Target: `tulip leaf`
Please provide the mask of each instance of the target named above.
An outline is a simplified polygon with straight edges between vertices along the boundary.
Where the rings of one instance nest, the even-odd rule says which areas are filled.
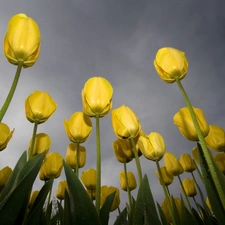
[[[73,224],[80,225],[93,225],[93,224],[97,225],[101,225],[101,223],[96,210],[93,204],[93,203],[87,193],[82,184],[72,170],[67,164],[64,160],[63,163],[67,180],[68,187],[69,191],[70,209],[70,213],[74,215],[73,220],[74,218]]]
[[[203,208],[200,204],[199,207],[201,211],[202,216],[204,221],[204,225],[218,225],[218,223],[216,219],[209,210],[207,207],[207,209]]]
[[[198,212],[197,212],[193,207],[192,212],[198,224],[199,225],[210,225],[208,224],[203,222],[203,221],[200,216]]]
[[[4,196],[4,198],[0,203],[0,224],[5,224],[10,225],[19,224],[15,222],[21,211],[21,209],[26,207],[28,197],[31,192],[32,186],[34,182],[39,171],[41,165],[44,158],[44,154],[41,154],[34,157],[27,162],[21,169],[18,173],[15,179],[15,182],[13,183],[11,191],[9,192],[7,196]]]
[[[128,225],[129,223],[126,218],[127,218],[127,207],[125,207],[121,213],[120,213],[115,222],[114,225]]]
[[[63,221],[62,225],[71,225],[75,223],[72,221],[75,221],[74,214],[71,213],[70,198],[68,193],[66,189],[64,195],[64,208],[62,216],[63,220]]]
[[[201,168],[204,182],[209,200],[214,213],[218,221],[221,225],[225,224],[225,211],[223,208],[223,206],[217,190],[215,185],[211,174],[209,170],[209,167],[203,154],[203,151],[200,144],[197,144],[200,163]],[[218,169],[215,165],[215,169],[217,170]],[[219,174],[220,171],[217,173]]]
[[[157,201],[157,205],[161,220],[162,224],[163,225],[169,225],[169,224],[162,209],[158,202]]]
[[[60,225],[64,225],[63,215],[64,211],[63,213],[64,210],[60,202],[58,200],[57,203],[58,209],[59,223]],[[70,222],[66,223],[66,224],[70,224],[68,223]],[[68,196],[68,193],[67,194]],[[69,213],[69,210],[68,211]]]

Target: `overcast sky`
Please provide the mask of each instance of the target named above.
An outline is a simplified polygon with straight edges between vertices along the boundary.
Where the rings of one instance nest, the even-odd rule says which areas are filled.
[[[133,0],[41,0],[37,1],[23,0],[0,0],[0,37],[3,42],[9,19],[15,14],[23,12],[34,19],[38,23],[41,33],[41,50],[39,58],[34,66],[23,70],[19,82],[14,98],[3,121],[11,128],[15,128],[15,133],[7,148],[1,153],[0,162],[0,168],[7,165],[13,168],[18,158],[27,147],[32,134],[33,124],[27,121],[24,112],[24,100],[35,90],[47,91],[57,103],[58,107],[55,113],[46,123],[39,126],[37,131],[48,133],[52,140],[52,145],[50,151],[58,151],[64,158],[69,141],[63,127],[64,118],[68,119],[76,111],[82,111],[81,98],[81,91],[86,81],[92,76],[103,76],[111,83],[114,89],[113,100],[113,108],[117,108],[124,104],[133,109],[140,119],[143,131],[148,134],[153,131],[161,133],[166,141],[167,151],[172,151],[178,158],[181,153],[190,153],[195,144],[182,137],[177,128],[173,123],[173,116],[185,104],[176,84],[165,84],[156,73],[153,64],[156,52],[163,47],[173,47],[184,51],[189,62],[189,70],[187,76],[182,82],[194,106],[203,110],[209,124],[215,124],[225,128],[224,106],[225,84],[224,74],[225,68],[224,58],[225,52],[225,20],[224,9],[225,5],[224,1],[182,0],[159,0],[155,1]],[[119,187],[119,172],[123,170],[123,165],[118,163],[115,158],[112,149],[111,144],[116,138],[111,127],[111,119],[110,114],[101,119],[102,173],[102,185],[113,185]],[[8,63],[4,56],[2,43],[0,59],[0,86],[1,90],[0,105],[3,103],[10,87],[16,70],[15,66]],[[155,199],[161,203],[163,197],[163,193],[154,174],[155,164],[141,156],[143,173],[147,173]],[[90,138],[84,145],[87,149],[87,165],[79,172],[95,166],[95,125]],[[175,197],[179,197],[178,186],[174,184],[170,188]],[[137,176],[135,163],[133,160],[128,166],[128,170],[134,172]],[[121,191],[121,208],[125,207],[126,194]],[[41,183],[37,182],[33,188],[41,188]],[[55,186],[64,176],[64,172],[60,179],[55,180]],[[188,177],[185,173],[182,178]]]

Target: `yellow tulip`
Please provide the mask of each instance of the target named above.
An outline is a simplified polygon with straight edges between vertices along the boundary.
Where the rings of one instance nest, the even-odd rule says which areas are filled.
[[[197,192],[195,186],[194,180],[189,178],[185,178],[182,183],[186,194],[188,197],[193,197],[197,195]],[[183,193],[182,187],[181,190]]]
[[[36,134],[34,146],[33,151],[33,156],[34,156],[43,152],[46,151],[46,153],[48,152],[51,144],[51,140],[49,136],[47,134],[43,133],[39,133],[37,134]],[[28,149],[28,153],[30,154],[30,150],[32,139],[31,139],[29,143]]]
[[[161,79],[167,83],[173,83],[177,79],[181,80],[185,77],[188,69],[188,62],[185,56],[185,53],[177,49],[168,47],[166,47],[158,50],[156,57],[154,61],[154,65],[157,72]]]
[[[180,157],[180,162],[185,172],[193,172],[196,168],[195,169],[195,165],[193,161],[193,160],[189,154],[181,154]]]
[[[163,156],[164,155],[166,150],[166,146],[163,138],[160,133],[155,132],[151,132],[149,135],[145,136],[141,136],[138,141],[138,145],[141,150],[142,153],[147,159],[155,161],[159,161]]]
[[[186,138],[191,141],[199,141],[198,136],[193,122],[188,108],[187,107],[183,107],[185,108],[182,108],[177,112],[173,118],[175,126],[176,124],[178,128],[182,135]],[[206,119],[202,110],[198,108],[193,108],[198,122],[202,133],[205,138],[208,134],[209,132],[209,126],[207,123]]]
[[[22,14],[17,14],[13,16],[10,20],[8,24],[8,29],[6,35],[4,39],[4,53],[6,57],[9,62],[15,65],[18,65],[18,62],[23,62],[23,66],[24,68],[33,66],[37,59],[39,55],[40,49],[40,33],[39,28],[36,22],[31,18],[26,15],[21,13]]]
[[[199,164],[200,164],[198,153],[198,148],[196,147],[195,146],[192,150],[192,154],[195,161]]]
[[[29,210],[32,206],[39,193],[39,191],[37,190],[35,191],[34,191],[31,193],[28,205]]]
[[[137,186],[135,177],[133,173],[131,172],[127,172],[128,186],[130,191],[134,190]],[[122,190],[127,191],[127,186],[125,173],[123,170],[120,174],[120,185]]]
[[[174,154],[170,152],[166,152],[164,156],[164,164],[166,168],[168,173],[174,176],[177,176],[183,173],[183,169],[182,166],[175,155]]]
[[[115,194],[113,202],[111,208],[111,212],[115,210],[119,207],[120,202],[119,189],[115,187],[111,186],[110,187],[106,186],[102,186],[101,189],[101,195],[100,204],[102,207],[104,203],[107,197],[107,196],[116,191],[116,194]]]
[[[9,167],[8,166],[4,167],[4,168],[0,170],[0,191],[3,189],[6,184],[12,173],[12,169]]]
[[[9,127],[5,124],[0,122],[0,151],[4,150],[7,146],[8,143],[12,137],[14,130],[13,128],[13,131],[10,131]]]
[[[225,154],[223,153],[217,153],[214,157],[215,161],[217,165],[220,169],[222,172],[223,173],[225,174]]]
[[[62,170],[63,164],[63,159],[62,157],[59,153],[55,152],[50,152],[52,153],[47,154],[44,161],[41,166],[39,174],[39,178],[42,180],[46,181],[50,179],[51,178],[58,178],[60,175]]]
[[[112,110],[111,115],[112,119],[112,123],[113,129],[117,137],[121,139],[128,139],[132,137],[135,138],[138,134],[141,128],[140,122],[138,118],[134,112],[128,107],[124,105],[122,105],[122,106],[116,109]]]
[[[65,160],[69,166],[73,169],[76,169],[76,165],[77,151],[77,144],[73,143],[70,143],[67,148],[67,150]],[[86,162],[86,149],[85,147],[80,145],[79,148],[79,155],[78,164],[78,168],[80,168],[84,167],[84,166]]]
[[[90,135],[92,128],[92,123],[90,119],[87,115],[82,112],[76,112],[70,117],[69,121],[64,120],[64,127],[70,141],[76,143],[82,143],[86,141]]]
[[[162,181],[160,178],[159,173],[158,175],[158,171],[154,170],[156,171],[154,171],[156,175],[157,176],[159,181],[162,186],[164,181],[164,183],[167,187],[168,186],[173,182],[174,176],[168,173],[166,167],[160,167],[160,169],[162,176],[163,182]]]
[[[96,170],[92,168],[91,168],[87,170],[82,172],[81,177],[82,182],[86,188],[86,189],[91,190],[95,190],[96,188]]]
[[[84,113],[91,117],[96,117],[97,114],[101,117],[105,116],[109,111],[112,107],[112,101],[113,89],[109,81],[102,77],[92,77],[86,82],[82,91],[82,99],[83,109]]]
[[[205,141],[208,147],[216,151],[221,152],[225,152],[225,133],[224,129],[216,125],[209,125],[209,132],[207,136],[205,137]]]
[[[27,119],[32,123],[36,122],[39,124],[43,123],[53,114],[57,107],[57,105],[55,102],[47,92],[35,91],[30,95],[29,95],[27,99],[25,101],[25,111]]]
[[[58,184],[58,186],[56,190],[56,196],[59,200],[63,200],[64,198],[66,188],[68,192],[68,185],[66,180],[63,181],[60,181]]]

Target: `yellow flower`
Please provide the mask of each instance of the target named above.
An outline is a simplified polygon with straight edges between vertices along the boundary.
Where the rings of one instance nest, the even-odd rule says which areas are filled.
[[[137,186],[135,177],[133,173],[131,172],[127,172],[128,186],[130,191],[134,190]],[[123,170],[120,174],[120,185],[122,190],[127,191],[127,186],[125,173]]]
[[[156,57],[154,61],[154,65],[157,72],[161,79],[167,83],[173,83],[177,79],[181,80],[185,77],[188,69],[188,62],[185,56],[185,53],[177,49],[168,47],[166,47],[158,50]]]
[[[76,143],[82,143],[86,141],[90,135],[92,128],[92,123],[90,119],[87,115],[82,112],[76,112],[70,117],[69,121],[64,120],[64,127],[70,141]]]
[[[205,137],[205,141],[208,147],[216,151],[220,152],[225,151],[225,133],[224,129],[216,125],[209,125],[209,132],[207,136]]]
[[[168,173],[174,176],[177,176],[183,173],[183,169],[180,163],[177,158],[173,153],[169,152],[167,152],[166,154],[165,152],[164,159],[164,164],[166,168]]]
[[[77,144],[73,143],[70,143],[67,148],[67,150],[65,160],[69,166],[73,169],[77,168],[76,167],[77,148]],[[79,145],[79,155],[78,164],[78,168],[80,168],[84,167],[84,166],[86,162],[86,148],[83,146]]]
[[[174,177],[174,176],[168,173],[166,167],[160,167],[160,169],[162,176],[163,181],[166,186],[170,185],[173,181]],[[162,180],[161,180],[159,175],[158,172],[159,171],[154,170],[156,171],[154,171],[159,180],[160,184],[163,185]]]
[[[12,173],[12,169],[9,167],[8,166],[4,167],[4,168],[0,170],[0,191],[3,189]]]
[[[195,146],[192,150],[192,154],[195,161],[199,164],[200,164],[198,153],[198,148],[196,147]]]
[[[101,117],[105,116],[109,111],[112,107],[112,101],[113,89],[109,81],[102,77],[92,77],[86,82],[82,91],[82,101],[84,113],[91,117],[96,117],[94,116],[99,115]]]
[[[193,197],[197,195],[197,192],[195,186],[194,180],[189,178],[185,178],[182,183],[186,194],[188,197]],[[182,187],[181,190],[183,193]]]
[[[35,191],[34,191],[31,193],[28,205],[29,210],[32,206],[39,193],[39,191],[37,190]]]
[[[191,141],[199,141],[198,136],[193,122],[188,108],[187,107],[183,107],[185,108],[182,108],[177,112],[173,118],[175,126],[176,124],[178,128],[182,135],[186,138]],[[202,133],[205,138],[208,135],[209,131],[209,126],[207,123],[206,119],[202,110],[198,108],[195,108],[193,107],[196,117]]]
[[[40,169],[39,176],[40,179],[46,181],[50,179],[51,178],[58,178],[60,175],[62,170],[63,164],[63,159],[61,155],[59,153],[55,152],[50,152],[52,153],[47,154],[45,159]]]
[[[59,200],[63,200],[64,198],[66,188],[68,192],[68,185],[66,180],[63,181],[60,181],[58,184],[58,186],[56,192],[56,196]]]
[[[43,123],[53,114],[57,107],[57,105],[55,102],[47,92],[35,91],[30,95],[29,95],[27,99],[25,101],[25,111],[27,119],[32,123],[36,122],[39,124]]]
[[[8,143],[12,137],[14,130],[13,128],[13,131],[10,131],[9,127],[5,124],[0,122],[0,151],[4,150],[7,146]]]
[[[135,138],[138,134],[141,128],[140,122],[138,118],[134,112],[128,107],[124,105],[122,105],[122,106],[116,109],[112,110],[111,114],[112,120],[112,125],[115,133],[118,138],[123,139],[128,139],[132,137]]]
[[[222,172],[223,173],[225,174],[225,154],[223,153],[218,153],[214,156],[215,160],[215,161],[217,165],[220,169]]]
[[[20,13],[22,14],[17,14],[13,16],[10,20],[8,24],[8,29],[6,35],[4,39],[4,53],[6,57],[9,62],[15,65],[18,65],[18,62],[23,62],[23,66],[24,68],[33,66],[33,65],[36,61],[39,55],[40,49],[40,33],[39,28],[37,24],[32,18],[28,17],[24,14]]]
[[[181,154],[180,157],[180,162],[185,172],[193,172],[196,168],[195,169],[195,165],[193,161],[193,160],[189,154]]]
[[[107,197],[107,196],[116,191],[116,194],[115,194],[111,209],[111,212],[115,210],[119,207],[120,202],[119,189],[115,187],[111,186],[110,187],[106,186],[102,186],[101,189],[101,195],[100,204],[102,207],[104,203]]]
[[[166,149],[166,146],[163,138],[159,133],[155,132],[151,132],[149,135],[145,136],[141,136],[138,141],[138,145],[141,150],[142,153],[147,159],[155,161],[157,160],[158,161],[162,158],[165,153]]]
[[[46,151],[46,153],[48,152],[51,144],[51,140],[49,136],[47,134],[43,133],[39,133],[37,134],[36,134],[34,146],[33,151],[33,156],[34,156],[43,152]],[[29,143],[28,152],[30,155],[30,150],[32,139],[31,139]]]
[[[82,172],[81,177],[82,182],[86,188],[86,189],[91,190],[95,190],[96,188],[96,170],[92,168],[91,168],[87,170]]]

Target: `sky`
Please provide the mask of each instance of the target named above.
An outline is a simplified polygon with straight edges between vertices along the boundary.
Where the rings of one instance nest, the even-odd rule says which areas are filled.
[[[148,134],[152,132],[159,132],[164,138],[168,152],[172,152],[179,158],[181,153],[190,153],[196,143],[185,140],[173,123],[173,116],[185,103],[176,84],[165,84],[156,73],[153,63],[157,51],[163,47],[173,47],[185,52],[189,65],[187,76],[181,81],[193,105],[203,110],[209,124],[215,124],[225,128],[224,106],[225,84],[224,74],[225,68],[224,58],[225,52],[225,18],[224,11],[225,3],[221,0],[216,1],[190,0],[162,0],[154,1],[116,0],[112,1],[94,0],[41,0],[37,1],[21,0],[0,1],[0,37],[2,41],[0,59],[0,105],[4,102],[13,79],[16,69],[14,65],[8,63],[3,52],[3,42],[9,20],[14,14],[24,13],[31,17],[38,23],[41,33],[41,51],[38,59],[34,66],[23,70],[12,102],[3,120],[11,129],[16,128],[13,136],[6,149],[0,153],[0,167],[9,166],[13,168],[20,155],[26,150],[32,134],[33,126],[25,117],[24,108],[24,100],[35,90],[47,91],[57,103],[58,107],[56,111],[48,121],[38,127],[38,133],[45,132],[51,137],[52,143],[50,152],[59,152],[64,158],[69,140],[63,128],[63,119],[68,119],[75,111],[82,111],[81,91],[86,81],[93,76],[103,76],[112,84],[114,90],[113,99],[113,109],[125,104],[135,112],[140,120],[142,129]],[[116,140],[111,124],[111,118],[110,113],[101,119],[102,185],[115,186],[119,187],[119,174],[123,169],[123,165],[116,161],[112,148],[112,142]],[[143,173],[148,175],[151,188],[156,201],[161,203],[163,199],[163,192],[154,173],[155,163],[146,159],[142,155],[140,159]],[[85,166],[80,172],[95,166],[95,127],[93,119],[93,131],[89,139],[84,144],[87,150],[87,161]],[[179,185],[175,182],[170,188],[175,197],[179,197]],[[125,207],[127,199],[126,193],[121,190],[121,210]],[[135,163],[133,160],[128,166],[128,171],[133,171],[138,181]],[[40,189],[42,184],[37,178],[33,189]],[[63,171],[61,177],[54,181],[54,187],[65,177]],[[111,222],[116,218],[117,212],[111,215]],[[189,174],[182,174],[181,178],[190,177]]]

